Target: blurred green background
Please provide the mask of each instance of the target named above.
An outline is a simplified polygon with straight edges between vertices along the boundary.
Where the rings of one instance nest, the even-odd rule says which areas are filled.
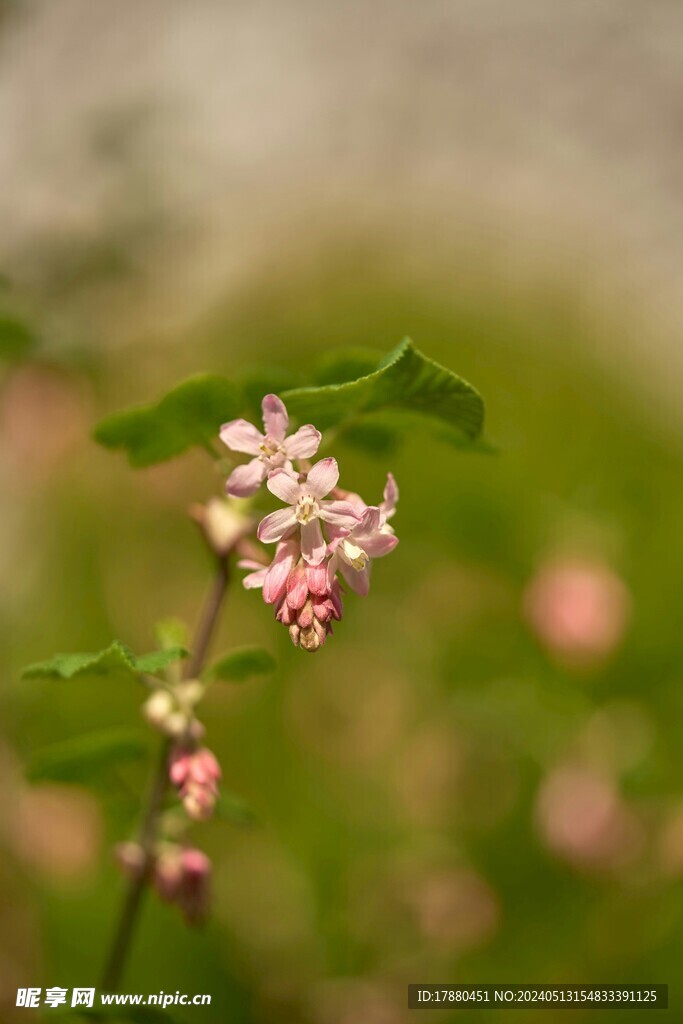
[[[214,649],[263,643],[278,661],[274,675],[239,686],[215,685],[201,711],[225,784],[254,810],[251,826],[211,820],[193,832],[214,863],[214,904],[207,928],[192,931],[151,893],[145,904],[122,991],[210,993],[213,1004],[178,1016],[210,1024],[405,1024],[426,1014],[405,1009],[408,982],[669,983],[671,1007],[680,1006],[683,911],[683,630],[683,449],[680,410],[680,155],[681,13],[671,4],[520,4],[382,5],[383,17],[368,18],[365,4],[188,5],[126,0],[115,6],[71,0],[63,5],[1,3],[0,315],[25,324],[37,343],[23,356],[0,365],[0,770],[0,1018],[10,1024],[32,1016],[15,1005],[17,987],[96,985],[124,886],[111,847],[134,833],[147,772],[136,763],[84,785],[27,784],[23,766],[41,747],[100,728],[137,727],[143,694],[130,683],[20,681],[22,667],[60,651],[99,650],[118,637],[138,653],[153,649],[155,623],[174,615],[194,625],[210,581],[210,564],[187,508],[221,491],[223,481],[201,451],[137,472],[90,440],[94,423],[113,410],[156,398],[188,374],[200,371],[309,383],[324,360],[351,346],[388,352],[407,334],[423,352],[467,378],[484,395],[492,454],[458,452],[425,425],[412,423],[400,443],[372,456],[344,439],[335,450],[346,486],[377,502],[389,469],[399,481],[398,549],[376,565],[369,598],[347,597],[344,619],[322,652],[296,651],[259,596],[234,583]],[[516,1022],[555,1020],[555,1011],[520,1011]],[[464,1010],[454,1019],[485,1024],[499,1014]]]

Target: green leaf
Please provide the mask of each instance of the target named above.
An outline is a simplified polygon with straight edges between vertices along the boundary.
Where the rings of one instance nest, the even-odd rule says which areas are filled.
[[[44,781],[79,782],[91,780],[93,776],[114,765],[119,765],[125,760],[138,759],[147,753],[147,743],[141,734],[129,731],[107,730],[87,734],[46,747],[34,752],[29,759],[26,769],[26,776],[31,782]]]
[[[105,676],[112,673],[121,673],[135,676],[142,672],[155,674],[171,663],[187,656],[188,652],[183,647],[175,647],[168,650],[148,653],[137,658],[121,641],[114,641],[108,648],[96,653],[68,653],[57,654],[51,659],[28,666],[22,673],[22,678],[40,678],[71,679],[78,676]]]
[[[119,641],[114,641],[108,648],[96,653],[67,653],[57,654],[51,659],[28,666],[22,673],[22,678],[51,678],[70,679],[82,674],[102,676],[114,671],[122,671],[132,673],[136,672],[135,658],[131,651]]]
[[[227,379],[213,375],[199,375],[190,378],[173,389],[155,404],[141,406],[113,414],[98,425],[94,433],[95,440],[107,448],[124,450],[131,464],[136,467],[149,466],[181,454],[192,446],[208,447],[216,439],[221,425],[239,414],[239,390]]]
[[[243,406],[241,412],[245,416],[260,427],[262,414],[261,402],[264,396],[269,393],[282,394],[285,390],[294,388],[301,382],[301,378],[284,369],[275,367],[261,366],[244,374],[240,379]]]
[[[372,456],[384,458],[393,454],[397,448],[401,433],[399,426],[381,422],[375,422],[369,417],[356,424],[348,426],[343,433],[343,441],[354,448]]]
[[[329,352],[317,361],[315,369],[315,385],[321,385],[338,384],[347,382],[372,373],[377,369],[380,360],[384,358],[382,352],[374,349],[353,347]]]
[[[189,652],[183,647],[170,647],[164,650],[152,652],[141,656],[135,659],[135,665],[138,671],[150,674],[156,674],[160,672],[169,665],[184,658],[188,657]]]
[[[4,315],[0,315],[0,359],[9,360],[19,359],[34,347],[36,340],[32,332],[18,319]]]
[[[220,819],[236,825],[245,826],[253,825],[257,819],[255,814],[246,802],[242,798],[235,794],[221,789],[215,807],[215,814]]]
[[[270,673],[275,669],[276,663],[271,654],[263,648],[255,646],[237,648],[221,658],[208,669],[206,675],[208,679],[217,681],[240,682],[253,676]]]
[[[310,421],[321,429],[344,425],[350,421],[355,425],[365,414],[383,411],[406,410],[435,420],[452,428],[460,439],[475,440],[482,431],[484,414],[483,400],[474,388],[451,371],[424,356],[406,339],[382,361],[377,369],[354,380],[317,387],[300,388],[288,391],[281,396],[291,414],[301,421]]]

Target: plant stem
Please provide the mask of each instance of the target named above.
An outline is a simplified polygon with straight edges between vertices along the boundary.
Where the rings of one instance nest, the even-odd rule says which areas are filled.
[[[160,752],[160,756],[152,778],[139,832],[138,841],[144,855],[143,869],[129,880],[116,928],[103,973],[100,988],[106,992],[112,992],[117,988],[125,967],[144,894],[151,876],[158,823],[168,782],[168,762],[172,741],[164,737]],[[213,586],[205,605],[197,629],[193,646],[193,652],[187,666],[185,677],[190,679],[198,676],[203,667],[225,598],[229,581],[228,558],[219,558]]]

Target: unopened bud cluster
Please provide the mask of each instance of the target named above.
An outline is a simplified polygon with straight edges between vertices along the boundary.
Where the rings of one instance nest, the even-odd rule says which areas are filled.
[[[253,558],[243,559],[239,566],[251,570],[243,582],[246,589],[263,588],[264,602],[274,606],[276,619],[286,625],[294,644],[312,653],[320,648],[332,631],[332,621],[342,619],[341,577],[348,586],[362,596],[368,594],[372,559],[387,555],[399,542],[389,522],[396,509],[398,490],[392,474],[388,475],[382,502],[369,507],[358,494],[338,489],[339,471],[335,458],[325,458],[310,466],[309,459],[317,453],[322,434],[310,423],[288,436],[289,421],[286,407],[276,395],[266,395],[262,404],[264,432],[244,420],[234,420],[221,428],[221,440],[233,451],[252,455],[251,461],[234,469],[225,488],[232,497],[251,497],[265,481],[268,489],[286,505],[262,519],[256,532],[260,542],[277,544],[275,556],[268,566]]]
[[[187,924],[198,925],[204,921],[208,912],[210,893],[211,865],[209,858],[198,849],[169,842],[159,843],[148,858],[141,845],[133,842],[119,843],[115,850],[117,863],[126,876],[137,879],[145,875],[149,876],[158,894],[164,901],[178,906]]]

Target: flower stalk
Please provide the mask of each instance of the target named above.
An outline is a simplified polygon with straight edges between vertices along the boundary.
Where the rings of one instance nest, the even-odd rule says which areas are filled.
[[[139,868],[129,872],[127,886],[116,927],[103,972],[100,987],[105,992],[115,991],[123,974],[135,931],[144,894],[152,878],[155,861],[155,851],[164,799],[169,785],[169,764],[173,741],[169,736],[163,736],[159,757],[153,773],[140,826],[137,845],[142,854]],[[203,669],[212,639],[219,621],[229,582],[228,557],[218,557],[214,582],[198,626],[192,655],[185,673],[186,679],[194,679]]]

